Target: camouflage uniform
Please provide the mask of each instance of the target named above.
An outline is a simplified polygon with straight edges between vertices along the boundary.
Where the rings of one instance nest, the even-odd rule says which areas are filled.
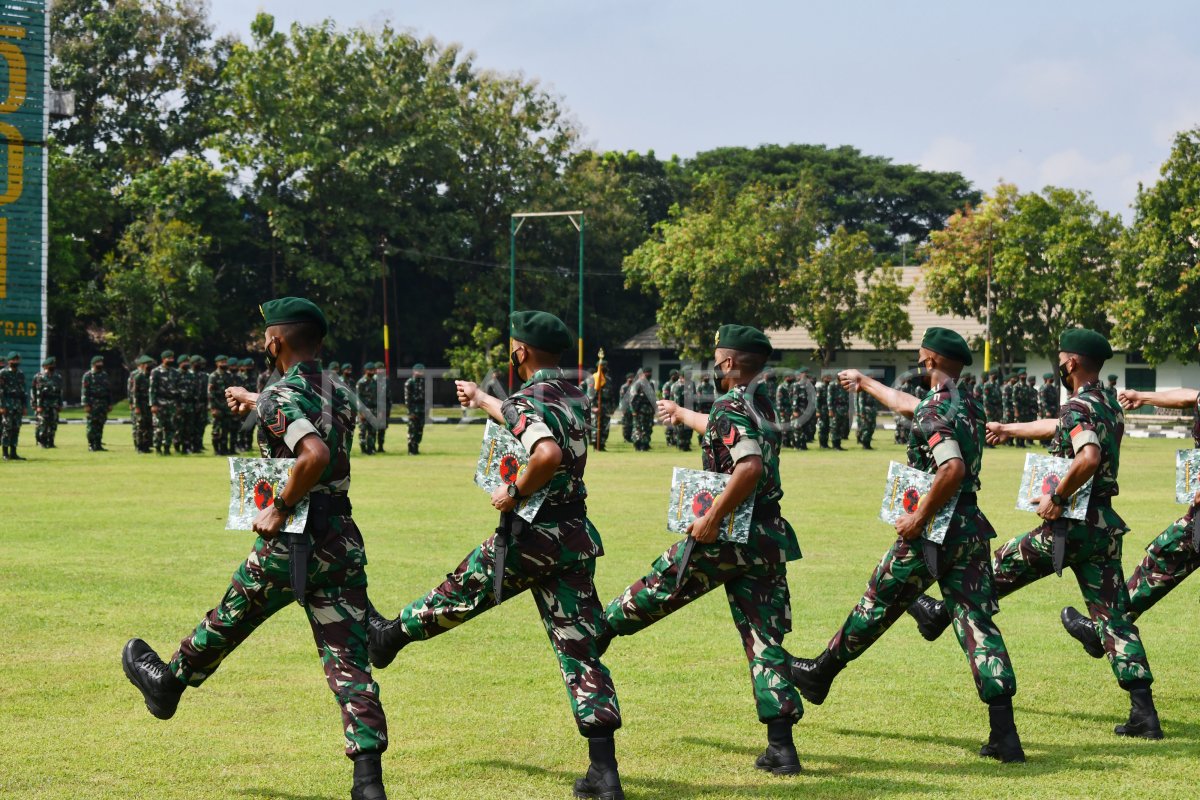
[[[196,407],[199,387],[189,356],[184,355],[179,357],[177,419],[175,442],[174,446],[177,453],[190,453],[194,436]]]
[[[871,443],[877,422],[877,401],[873,396],[864,391],[857,391],[856,396],[856,412],[857,441],[866,449],[871,449]]]
[[[1018,422],[1024,423],[1033,421],[1037,419],[1037,392],[1035,387],[1030,385],[1023,372],[1014,388],[1014,405]],[[1023,448],[1028,440],[1021,440],[1017,445]]]
[[[966,468],[955,512],[940,551],[941,575],[935,580],[925,562],[920,540],[906,540],[898,536],[873,573],[866,592],[826,648],[841,665],[859,657],[897,620],[920,594],[936,581],[950,609],[955,631],[974,678],[979,697],[985,702],[1016,693],[1016,681],[1004,641],[992,618],[999,610],[987,543],[996,534],[977,503],[984,439],[984,411],[976,399],[968,395],[957,395],[948,381],[922,399],[915,409],[907,453],[909,466],[931,474],[946,462],[959,457]]]
[[[611,420],[614,409],[614,396],[612,379],[607,370],[602,367],[602,386],[598,392],[595,386],[597,376],[601,375],[599,371],[586,382],[585,393],[588,399],[589,411],[595,425],[599,444],[598,449],[605,451],[609,434]],[[592,438],[594,444],[597,438]]]
[[[650,572],[609,604],[604,616],[613,635],[624,636],[638,632],[720,586],[724,586],[734,623],[745,647],[759,719],[764,723],[784,719],[796,721],[803,715],[802,702],[789,674],[782,638],[791,630],[791,612],[786,563],[802,557],[793,528],[781,515],[779,503],[783,495],[779,473],[780,439],[767,385],[760,383],[754,390],[752,410],[743,385],[728,392],[716,401],[700,441],[704,470],[730,474],[738,460],[753,456],[762,457],[763,471],[755,491],[754,516],[747,544],[720,541],[696,544],[685,575],[678,575],[683,542],[676,542],[652,564]]]
[[[50,370],[44,367],[33,379],[31,394],[32,404],[37,415],[36,442],[44,448],[55,448],[55,438],[64,398],[64,381],[62,375],[55,370]]]
[[[316,433],[329,448],[330,462],[308,496],[327,495],[331,500],[327,529],[310,531],[312,546],[304,606],[329,685],[340,707],[346,755],[385,751],[388,743],[385,717],[367,659],[367,634],[365,620],[367,601],[366,553],[361,534],[349,513],[350,464],[342,434],[351,414],[350,397],[330,385],[314,361],[295,365],[256,400],[263,457],[291,458],[300,439]],[[209,612],[192,633],[185,638],[167,666],[173,675],[190,687],[199,687],[234,649],[273,614],[295,601],[290,583],[288,546],[283,536],[268,540],[258,537],[247,560],[238,567],[220,604]]]
[[[635,450],[644,451],[650,449],[651,440],[655,410],[654,400],[656,393],[652,382],[647,377],[641,377],[635,382],[630,403],[630,407],[633,414],[633,437]]]
[[[983,394],[984,408],[988,422],[1004,422],[1004,411],[1003,392],[998,375],[992,374],[984,385]]]
[[[232,377],[227,367],[227,361],[221,358],[216,364],[214,371],[209,374],[206,386],[206,406],[212,419],[211,440],[214,455],[230,455],[234,453],[234,439],[237,433],[238,421],[228,407],[225,396],[226,389],[232,386]]]
[[[1124,419],[1120,406],[1109,404],[1098,381],[1086,384],[1062,406],[1051,454],[1073,459],[1077,449],[1091,443],[1099,447],[1102,461],[1095,474],[1086,522],[1068,520],[1065,564],[1072,569],[1119,683],[1124,687],[1137,680],[1151,683],[1153,679],[1139,634],[1128,613],[1129,598],[1121,561],[1123,536],[1128,528],[1112,508],[1111,499],[1119,493],[1117,478]],[[1053,572],[1052,558],[1053,538],[1050,522],[1004,544],[993,556],[998,596],[1003,597]]]
[[[149,400],[152,410],[153,432],[153,444],[156,451],[168,456],[175,439],[178,404],[178,391],[179,375],[178,371],[167,365],[161,363],[151,371],[149,379]]]
[[[240,452],[250,451],[254,449],[254,441],[255,425],[242,423],[238,426],[236,435],[238,448]],[[237,376],[237,385],[250,390],[255,384],[255,378],[252,374],[253,362],[251,358],[244,358],[239,361]]]
[[[408,453],[418,455],[426,420],[425,380],[423,375],[419,377],[415,375],[408,378],[404,384],[404,402],[408,410]]]
[[[709,414],[716,400],[716,388],[710,376],[705,374],[696,386],[695,403],[695,409],[698,413]]]
[[[1038,412],[1040,418],[1045,419],[1057,417],[1059,413],[1060,399],[1060,393],[1059,384],[1049,377],[1038,390]]]
[[[848,439],[850,426],[849,411],[850,404],[848,392],[836,379],[829,384],[828,399],[832,440],[832,444],[835,449],[841,449],[842,441]]]
[[[694,386],[681,375],[672,386],[670,399],[681,407],[688,408],[688,402],[694,394]],[[684,452],[690,452],[692,447],[692,438],[693,432],[690,427],[681,424],[675,426],[675,441],[680,450]]]
[[[791,426],[793,411],[792,404],[795,382],[795,376],[789,373],[776,388],[774,404],[777,414],[777,418],[783,428],[781,436],[781,447],[795,447],[797,433]]]
[[[1109,400],[1110,404],[1114,405],[1118,405],[1118,392],[1116,384],[1117,380],[1117,375],[1108,375],[1108,382],[1102,388],[1103,393]]]
[[[815,387],[806,370],[802,371],[798,379],[794,382],[792,390],[792,402],[793,424],[799,427],[795,431],[795,446],[807,450],[807,445],[816,439],[817,424],[816,413],[808,413],[810,403],[814,402]]]
[[[9,450],[14,454],[18,445],[20,429],[27,406],[27,399],[25,376],[18,366],[10,364],[0,369],[0,408],[4,413],[0,415],[0,443],[5,449],[5,459],[9,457]]]
[[[86,427],[89,450],[95,451],[102,450],[102,438],[108,414],[115,402],[111,391],[107,374],[103,369],[97,370],[93,368],[84,374],[81,384],[81,400],[86,412]]]
[[[823,379],[816,385],[816,413],[818,428],[819,442],[821,449],[828,449],[830,427],[829,400],[831,388],[831,382]]]
[[[504,574],[504,601],[530,589],[559,664],[577,727],[584,736],[621,727],[621,718],[615,690],[608,669],[601,663],[596,637],[603,624],[603,610],[594,586],[595,559],[604,554],[599,534],[586,515],[584,474],[588,450],[582,412],[586,399],[559,369],[539,371],[502,404],[505,425],[530,451],[538,441],[550,437],[561,449],[564,457],[547,486],[549,493],[538,516],[555,520],[521,524],[509,545]],[[397,618],[409,640],[427,640],[463,624],[495,606],[493,589],[495,535],[471,552],[443,583],[402,610]]]
[[[133,445],[138,453],[149,453],[153,445],[153,427],[149,401],[149,369],[143,370],[141,366],[153,363],[147,356],[141,356],[127,379],[127,395],[130,411]]]
[[[208,424],[209,417],[208,410],[208,380],[209,374],[205,370],[206,363],[202,356],[192,355],[194,385],[192,399],[192,423],[188,447],[191,452],[199,453],[205,450],[203,443],[205,430]]]
[[[678,379],[678,372],[673,370],[668,380],[660,389],[661,394],[659,395],[661,399],[669,400],[673,400],[673,388]],[[664,425],[664,437],[667,445],[673,447],[677,446],[677,433],[676,426],[668,425]]]
[[[621,388],[620,392],[619,407],[622,413],[622,435],[625,442],[629,443],[633,443],[633,437],[634,421],[631,405],[634,384],[632,375],[629,375]]]
[[[373,428],[377,414],[378,408],[376,386],[369,361],[364,367],[364,372],[355,385],[355,392],[357,396],[359,408],[358,420],[359,428],[359,441],[360,453],[367,455],[375,454],[375,437]]]
[[[375,436],[375,444],[374,448],[376,452],[384,452],[385,437],[389,422],[392,405],[389,380],[382,362],[376,362],[376,372],[374,377],[375,385],[375,392],[380,411],[378,422],[374,432]]]

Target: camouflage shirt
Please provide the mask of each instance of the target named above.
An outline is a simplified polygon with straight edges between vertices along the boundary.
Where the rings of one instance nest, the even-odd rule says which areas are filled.
[[[81,403],[86,406],[109,407],[113,404],[113,399],[109,384],[107,372],[90,370],[84,374],[81,384]]]
[[[405,382],[403,387],[404,397],[404,402],[409,414],[415,416],[425,416],[425,381],[424,377],[411,376]]]
[[[552,439],[562,451],[562,459],[547,485],[548,493],[543,508],[583,502],[587,496],[584,474],[587,461],[586,397],[558,368],[539,371],[501,404],[505,427],[531,452],[536,443],[547,438]],[[560,563],[597,557],[603,554],[600,536],[589,520],[583,518],[564,522],[537,522],[514,543],[523,557],[536,559],[539,553]]]
[[[751,400],[746,397],[747,386],[736,387],[718,398],[709,414],[706,429],[700,440],[703,470],[732,475],[735,464],[745,457],[761,456],[763,469],[755,490],[755,515],[747,545],[768,561],[792,561],[802,557],[794,531],[785,518],[767,510],[779,503],[783,496],[779,467],[780,434],[771,400],[771,390],[764,382],[755,387]]]
[[[160,364],[151,371],[150,376],[149,401],[152,406],[172,405],[179,402],[179,374],[178,370]]]
[[[1196,402],[1193,411],[1194,416],[1193,427],[1193,435],[1195,447],[1200,449],[1200,392],[1198,392]]]
[[[44,369],[34,376],[31,393],[31,397],[35,408],[50,408],[59,409],[63,408],[64,382],[62,375],[56,371],[51,373]]]
[[[1119,405],[1109,400],[1098,380],[1085,385],[1062,405],[1059,415],[1059,422],[1051,446],[1051,454],[1073,459],[1079,449],[1089,444],[1097,444],[1101,453],[1101,460],[1093,479],[1092,499],[1110,498],[1119,494],[1118,475],[1121,442],[1124,432],[1124,415]]]
[[[279,381],[267,387],[258,395],[257,408],[261,451],[264,458],[293,458],[299,441],[309,434],[317,434],[328,447],[330,456],[329,462],[311,491],[317,493],[347,493],[350,487],[350,461],[346,446],[346,432],[351,425],[352,409],[348,392],[330,382],[316,361],[298,363],[290,368]]]
[[[148,405],[149,395],[149,373],[136,368],[130,374],[127,380],[127,397],[132,411],[142,409]]]

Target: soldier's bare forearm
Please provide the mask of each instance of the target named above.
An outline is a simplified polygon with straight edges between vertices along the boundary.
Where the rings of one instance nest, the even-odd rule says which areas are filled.
[[[1057,490],[1059,495],[1063,497],[1070,497],[1094,475],[1100,465],[1101,457],[1100,448],[1094,444],[1087,444],[1075,455],[1067,472],[1060,482]]]
[[[939,466],[932,485],[929,491],[917,511],[921,527],[925,526],[958,491],[966,474],[966,468],[962,459],[952,458]]]
[[[1197,401],[1198,390],[1185,388],[1162,391],[1137,391],[1137,396],[1144,404],[1162,408],[1185,409],[1194,407]]]
[[[677,410],[675,415],[680,423],[686,426],[697,433],[702,434],[707,430],[709,415],[685,408],[681,406]]]
[[[763,462],[760,456],[748,456],[736,462],[726,489],[716,498],[709,513],[717,519],[722,519],[732,513],[748,498],[754,493],[763,470]]]
[[[868,376],[864,376],[858,380],[858,389],[865,392],[873,397],[880,403],[895,413],[911,418],[919,401],[915,396],[886,385],[879,381]]]
[[[1006,423],[1001,426],[1004,435],[1010,438],[1018,438],[1042,440],[1053,437],[1058,427],[1058,419],[1052,418],[1026,422]]]

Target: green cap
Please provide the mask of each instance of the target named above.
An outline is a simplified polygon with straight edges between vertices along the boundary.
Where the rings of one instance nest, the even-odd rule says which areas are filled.
[[[1114,381],[1114,382],[1118,380],[1118,376],[1115,374],[1109,374],[1106,378],[1110,381]]]
[[[136,359],[135,365],[148,364],[155,363],[153,359],[148,355],[143,354]]]
[[[42,365],[43,367],[52,366],[56,365],[56,357],[50,356],[43,360]]]
[[[1050,379],[1054,378],[1053,373],[1047,372],[1042,375],[1043,379]]]
[[[228,362],[229,358],[223,354],[218,354],[214,359],[214,363],[219,363],[223,361]]]
[[[336,361],[331,361],[327,368],[330,371],[340,371],[340,363]]]
[[[920,346],[948,358],[957,361],[965,366],[969,366],[974,362],[969,348],[964,338],[955,331],[941,327],[931,327],[926,330]]]
[[[425,369],[425,365],[421,362],[413,363],[412,369],[415,371],[422,371]]]
[[[319,325],[323,337],[328,334],[328,322],[321,309],[314,303],[306,298],[292,297],[284,297],[268,301],[259,306],[267,327],[277,325],[301,322],[313,322]]]
[[[90,360],[90,365],[103,364],[104,360],[103,356],[97,355]]]
[[[554,354],[560,354],[570,349],[574,343],[574,339],[568,328],[558,317],[543,311],[518,311],[510,315],[510,329],[512,338],[536,348]]]
[[[1112,348],[1106,337],[1094,330],[1083,328],[1073,328],[1065,330],[1060,336],[1059,343],[1059,351],[1085,356],[1102,361],[1109,359],[1113,356]]]
[[[163,351],[160,355],[160,360],[173,359],[175,358],[175,354],[173,350],[168,349]]]
[[[761,330],[748,326],[728,324],[720,326],[715,338],[715,347],[770,356],[773,350],[770,340]]]

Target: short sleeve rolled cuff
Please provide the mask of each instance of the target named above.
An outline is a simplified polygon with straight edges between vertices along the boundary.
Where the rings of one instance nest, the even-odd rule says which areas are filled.
[[[1096,432],[1092,430],[1088,430],[1077,427],[1071,434],[1071,441],[1073,450],[1077,454],[1081,451],[1083,447],[1090,444],[1099,447],[1100,441]]]
[[[961,449],[957,441],[950,439],[945,439],[932,448],[932,454],[935,461],[939,467],[950,461],[955,459],[964,460]]]
[[[543,422],[539,420],[530,422],[521,434],[519,438],[527,453],[532,454],[535,445],[540,441],[548,438],[553,440],[553,435],[549,427]]]
[[[288,424],[283,440],[288,449],[295,453],[299,442],[305,437],[311,434],[319,434],[314,425],[305,417]]]
[[[746,458],[754,456],[761,457],[762,453],[761,447],[757,441],[746,436],[742,436],[730,449],[730,456],[735,464]]]

